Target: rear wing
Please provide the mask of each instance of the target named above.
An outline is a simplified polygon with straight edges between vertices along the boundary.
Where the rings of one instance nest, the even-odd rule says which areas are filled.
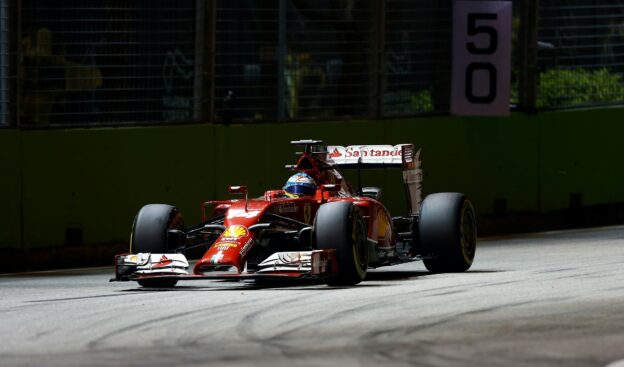
[[[402,168],[404,186],[407,199],[409,213],[416,216],[420,211],[420,207],[422,200],[422,185],[423,179],[420,156],[421,150],[415,151],[414,144],[399,144],[394,146],[390,145],[357,145],[344,147],[342,146],[327,146],[327,162],[342,168]]]
[[[409,144],[399,144],[394,146],[388,145],[356,145],[344,147],[342,146],[327,146],[328,157],[333,164],[345,168],[363,168],[390,167],[401,168],[403,163],[402,158],[402,147],[411,145],[413,151],[413,145]]]

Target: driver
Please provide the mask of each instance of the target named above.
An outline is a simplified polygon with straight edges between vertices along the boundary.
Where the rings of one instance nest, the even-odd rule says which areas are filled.
[[[293,198],[297,198],[303,196],[310,196],[315,194],[317,187],[316,183],[311,176],[305,173],[297,173],[289,178],[283,188],[284,191],[287,196]]]

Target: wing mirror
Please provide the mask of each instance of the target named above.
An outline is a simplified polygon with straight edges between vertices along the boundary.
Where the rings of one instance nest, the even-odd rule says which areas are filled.
[[[238,185],[240,186],[229,186],[228,188],[228,192],[234,194],[244,194],[245,196],[245,211],[249,210],[248,209],[248,193],[247,186],[242,186]]]
[[[340,191],[341,187],[340,185],[336,184],[325,184],[321,185],[321,191],[334,192]]]
[[[228,192],[234,194],[246,194],[247,192],[247,186],[242,186],[238,185],[240,186],[229,186],[228,188]]]
[[[341,185],[337,184],[324,184],[320,186],[321,196],[321,201],[325,201],[328,200],[331,195],[328,193],[332,192],[336,192],[340,191],[341,187]]]

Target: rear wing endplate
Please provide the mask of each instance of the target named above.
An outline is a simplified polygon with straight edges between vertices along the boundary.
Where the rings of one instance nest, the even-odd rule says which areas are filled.
[[[423,177],[421,165],[421,149],[415,152],[413,144],[402,145],[402,173],[408,205],[408,210],[410,215],[419,215],[422,201],[422,189]]]

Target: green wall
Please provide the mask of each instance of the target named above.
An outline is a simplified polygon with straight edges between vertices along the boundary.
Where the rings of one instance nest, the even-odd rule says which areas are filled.
[[[540,140],[540,158],[541,210],[546,211],[569,207],[570,193],[582,193],[582,206],[624,202],[624,109],[618,107],[612,109],[572,111],[544,113],[537,116]]]
[[[0,248],[18,248],[21,244],[21,198],[22,194],[21,181],[21,135],[18,131],[12,130],[0,130]]]
[[[38,248],[64,246],[68,228],[81,233],[84,244],[126,243],[133,215],[143,204],[158,202],[177,204],[190,224],[199,219],[199,203],[204,200],[229,197],[225,188],[230,184],[247,184],[252,195],[260,195],[265,188],[280,187],[289,174],[282,166],[296,162],[295,149],[287,143],[291,140],[305,138],[322,139],[331,144],[393,144],[411,142],[423,148],[424,183],[426,192],[459,191],[468,193],[481,215],[493,214],[495,200],[505,201],[507,210],[514,212],[546,212],[570,207],[570,194],[581,194],[582,205],[624,202],[623,175],[618,167],[624,158],[620,142],[624,132],[624,108],[541,113],[537,115],[512,114],[509,118],[473,118],[437,117],[373,121],[257,124],[223,126],[210,124],[177,126],[22,131],[0,130],[1,157],[0,166],[3,178],[0,183],[0,248]],[[393,212],[401,215],[404,208],[399,171],[388,170],[364,174],[365,184],[383,186],[385,200]]]

